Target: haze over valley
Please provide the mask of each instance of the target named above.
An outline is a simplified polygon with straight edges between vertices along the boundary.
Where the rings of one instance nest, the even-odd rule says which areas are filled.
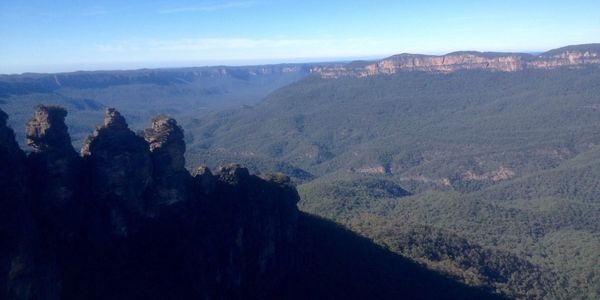
[[[493,5],[469,2],[400,3],[257,1],[181,2],[84,3],[0,3],[0,35],[7,42],[0,46],[0,145],[0,299],[566,299],[600,299],[600,57],[598,3],[590,0],[575,4],[507,1]]]

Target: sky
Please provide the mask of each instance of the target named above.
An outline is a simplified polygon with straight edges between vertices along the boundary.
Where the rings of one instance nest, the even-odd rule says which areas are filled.
[[[483,1],[460,0],[448,1],[424,0],[366,1],[288,0],[160,1],[144,0],[80,1],[58,0],[0,0],[0,74],[31,72],[60,72],[80,70],[121,69],[215,65],[234,65],[345,60],[368,58],[372,59],[402,53],[442,54],[459,50],[539,52],[568,45],[600,42],[600,0],[554,1],[521,0]]]

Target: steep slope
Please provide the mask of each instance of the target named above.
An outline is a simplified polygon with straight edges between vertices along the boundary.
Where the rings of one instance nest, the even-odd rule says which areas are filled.
[[[296,207],[299,197],[288,177],[275,174],[259,176],[250,175],[247,169],[234,165],[218,168],[213,174],[207,167],[200,167],[191,176],[184,168],[183,132],[175,120],[162,116],[155,118],[142,136],[132,133],[122,115],[113,109],[107,109],[104,122],[87,140],[80,157],[72,148],[64,121],[67,112],[59,107],[39,106],[27,126],[28,143],[35,150],[27,156],[17,147],[12,130],[6,126],[7,115],[0,111],[0,188],[2,211],[0,238],[0,296],[4,299],[257,299],[281,298],[290,299],[324,299],[347,297],[394,299],[401,297],[417,299],[501,298],[483,290],[468,287],[385,250],[334,224],[299,212]]]

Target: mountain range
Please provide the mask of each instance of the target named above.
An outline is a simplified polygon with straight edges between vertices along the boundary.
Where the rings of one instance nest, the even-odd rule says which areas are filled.
[[[439,56],[412,54],[401,54],[392,56],[376,62],[356,62],[347,66],[326,66],[322,67],[316,66],[310,70],[323,78],[336,78],[342,76],[364,77],[382,74],[392,74],[405,71],[419,71],[443,73],[448,73],[463,70],[484,70],[489,71],[512,72],[525,70],[565,68],[578,68],[588,65],[600,65],[600,44],[581,45],[569,46],[548,51],[538,55],[523,53],[509,53],[466,51],[455,52]]]
[[[114,236],[101,241],[122,241],[127,252],[154,241],[147,237],[171,228],[188,233],[197,230],[212,243],[206,249],[230,250],[236,242],[237,219],[264,224],[253,218],[271,220],[271,212],[240,211],[228,200],[214,205],[208,200],[194,208],[184,205],[182,210],[202,218],[196,225],[178,223],[183,214],[159,209],[177,203],[196,203],[181,189],[204,195],[198,188],[213,181],[228,187],[229,178],[243,175],[249,186],[242,192],[235,186],[211,191],[208,199],[266,199],[285,190],[292,203],[287,220],[297,218],[295,239],[282,243],[281,254],[288,263],[274,263],[274,274],[287,274],[281,289],[309,297],[317,295],[392,298],[402,296],[418,297],[422,287],[432,292],[421,298],[438,297],[449,290],[448,297],[495,297],[550,299],[594,299],[600,297],[600,184],[600,122],[600,44],[563,47],[540,54],[457,52],[441,56],[402,54],[376,61],[293,65],[11,75],[0,77],[0,107],[9,113],[19,142],[29,153],[22,166],[13,159],[6,159],[7,170],[44,175],[56,166],[69,169],[65,163],[54,163],[43,172],[31,167],[47,164],[34,159],[47,149],[37,142],[36,134],[45,126],[32,122],[22,126],[31,116],[31,107],[38,103],[59,104],[70,109],[62,130],[68,127],[75,145],[84,147],[77,164],[84,164],[83,189],[104,191],[90,203],[105,202],[97,215],[79,207],[67,214],[84,211],[106,227],[75,223],[86,230],[116,234],[131,216],[120,211],[134,211],[136,225],[141,206],[153,208],[142,214],[139,240]],[[85,138],[101,120],[108,106],[121,109],[130,123],[125,135],[101,137],[106,129],[100,126],[90,138]],[[34,182],[5,185],[28,187],[40,195],[29,199],[47,199],[37,186],[60,186],[51,193],[59,195],[70,189],[56,176],[33,175]],[[251,279],[259,275],[252,267],[247,273],[227,272],[226,291],[240,295],[232,274],[249,274]],[[218,172],[193,177],[184,171],[183,164],[192,171],[200,164]],[[262,294],[278,295],[269,275],[260,285]],[[144,257],[128,271],[137,275],[153,257]],[[21,219],[47,224],[48,211]],[[110,182],[109,169],[122,178],[132,178],[132,183]],[[313,294],[293,284],[292,278],[307,280]],[[125,189],[116,195],[124,199],[142,199],[134,205],[109,195],[113,189]],[[158,112],[178,118],[158,117],[145,130],[145,120]],[[208,278],[203,283],[210,292],[224,288]],[[160,150],[167,136],[177,136],[167,152]],[[51,244],[62,238],[62,229],[50,232]],[[121,156],[121,151],[146,153],[135,159]],[[155,256],[177,256],[159,245]],[[37,204],[31,204],[17,209],[28,216]],[[222,222],[206,217],[196,209],[224,218]],[[268,226],[251,229],[262,239]],[[10,153],[20,153],[11,136],[10,141]],[[141,195],[131,194],[130,187],[137,191],[153,187]],[[197,259],[215,260],[210,251]],[[269,193],[253,198],[263,186]],[[367,282],[348,289],[347,282]],[[86,244],[88,250],[112,254]],[[72,270],[69,260],[58,266]],[[226,265],[212,265],[207,274]],[[10,173],[6,180],[24,177]],[[189,288],[184,282],[166,283]],[[71,157],[79,157],[73,149],[67,149]],[[115,275],[114,269],[96,273]],[[341,286],[347,293],[326,287]],[[245,167],[225,167],[237,162]],[[109,120],[118,114],[108,110]],[[138,142],[118,142],[123,138]],[[362,265],[356,257],[366,257]],[[287,178],[297,185],[297,192]],[[70,146],[64,137],[61,144]]]
[[[336,221],[394,251],[476,286],[486,286],[515,298],[597,298],[600,292],[600,232],[597,221],[600,217],[598,159],[600,140],[600,125],[598,121],[600,68],[595,62],[551,68],[529,68],[510,72],[473,68],[449,72],[409,70],[369,76],[311,76],[276,90],[256,105],[212,113],[191,121],[185,128],[194,135],[189,141],[188,156],[190,161],[209,165],[241,162],[254,172],[273,170],[285,173],[299,182],[300,209]],[[573,49],[585,49],[582,53],[591,53],[596,45],[581,45],[547,52],[541,56],[563,55]]]

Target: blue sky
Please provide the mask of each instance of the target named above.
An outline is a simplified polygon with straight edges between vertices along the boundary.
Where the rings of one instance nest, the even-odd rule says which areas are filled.
[[[0,73],[40,72],[227,64],[234,65],[382,57],[402,52],[438,54],[459,50],[501,51],[542,51],[566,45],[600,42],[600,0],[561,1],[510,1],[471,1],[467,0],[445,1],[337,1],[237,0],[215,1],[80,1],[56,0],[52,1],[0,0]]]

